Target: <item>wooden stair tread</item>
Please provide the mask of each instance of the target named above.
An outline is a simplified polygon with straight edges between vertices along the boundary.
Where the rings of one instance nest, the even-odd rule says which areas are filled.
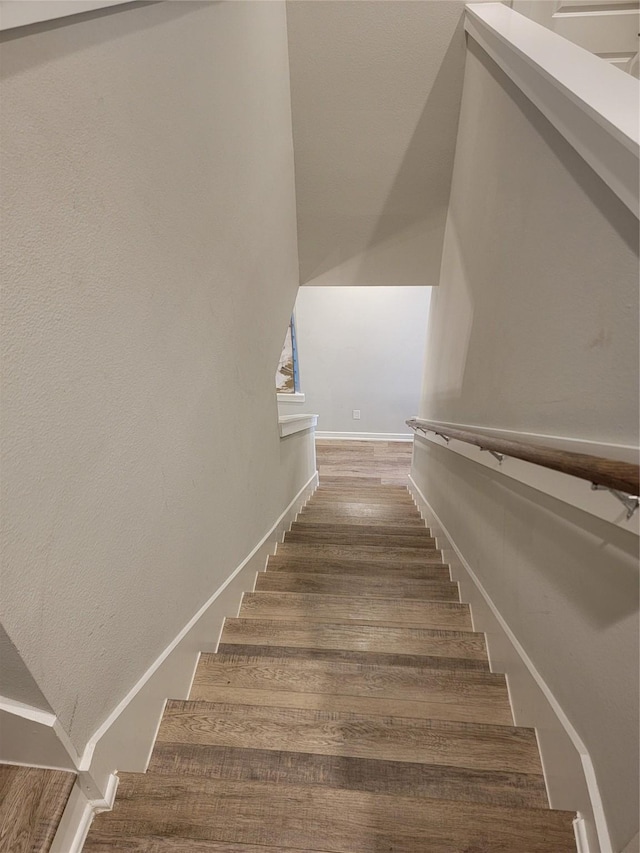
[[[343,480],[341,481],[337,479],[330,481],[324,479],[319,482],[318,487],[312,496],[312,498],[319,494],[330,494],[338,492],[347,491],[355,493],[372,494],[390,494],[411,497],[406,485],[402,485],[375,483],[350,483]]]
[[[548,806],[544,777],[540,774],[514,773],[503,771],[481,771],[463,767],[353,757],[268,749],[253,749],[166,741],[156,743],[149,766],[150,773],[195,775],[234,781],[259,781],[274,784],[310,785],[374,793],[379,792],[418,798],[423,797],[489,803],[508,806],[544,808]]]
[[[338,649],[326,649],[310,647],[289,646],[278,644],[275,636],[273,645],[258,644],[220,643],[216,652],[222,654],[239,654],[251,657],[292,658],[358,663],[367,666],[408,666],[450,671],[472,670],[490,672],[487,661],[439,656],[409,655]]]
[[[167,742],[253,748],[431,764],[438,764],[475,769],[542,774],[535,733],[532,729],[434,720],[373,716],[328,710],[298,709],[217,703],[188,700],[168,702],[157,737],[158,742]]]
[[[316,543],[285,542],[277,545],[276,555],[281,556],[312,556],[317,558],[366,560],[391,565],[395,563],[408,563],[426,565],[430,562],[442,564],[442,554],[440,550],[406,546],[388,545],[355,545]]]
[[[421,563],[409,563],[395,562],[391,564],[352,559],[334,559],[323,557],[304,556],[300,557],[284,554],[276,554],[268,558],[267,565],[267,571],[284,571],[288,572],[299,571],[306,573],[317,572],[323,574],[345,574],[369,577],[377,576],[382,577],[402,577],[407,579],[411,578],[419,580],[450,580],[450,570],[447,564],[435,562]]]
[[[240,655],[202,654],[195,675],[191,699],[226,701],[215,695],[218,687],[233,687],[262,691],[271,690],[302,693],[325,694],[325,707],[332,708],[333,695],[338,695],[431,703],[438,706],[437,712],[429,715],[439,719],[460,719],[458,710],[464,705],[465,720],[511,724],[511,712],[504,676],[487,672],[470,670],[453,672],[416,667],[379,666],[371,667],[356,663],[288,658],[247,657]]]
[[[415,508],[415,504],[409,495],[388,495],[378,494],[364,495],[361,493],[357,493],[342,491],[330,494],[324,493],[315,493],[307,504],[314,507],[326,504],[330,505],[358,503],[365,503],[369,505],[392,506],[399,508]]]
[[[337,517],[384,518],[389,519],[400,517],[412,518],[421,516],[415,506],[403,505],[398,507],[391,504],[375,504],[351,500],[352,501],[328,502],[323,502],[315,504],[307,503],[301,511],[300,516],[310,514],[327,515]]]
[[[398,532],[406,529],[429,531],[424,521],[418,514],[400,515],[396,517],[356,516],[346,516],[342,514],[310,509],[299,513],[292,527],[323,529],[329,526],[333,526],[346,529],[361,528],[369,528],[371,533],[382,529]]]
[[[421,853],[575,853],[574,814],[549,810],[535,731],[514,726],[505,677],[490,671],[484,635],[473,632],[469,606],[460,602],[458,589],[405,484],[412,448],[387,442],[317,442],[320,485],[256,579],[254,592],[244,594],[238,617],[226,619],[217,652],[200,655],[189,699],[168,701],[146,775],[123,774],[114,811],[97,816],[83,851],[90,853]]]
[[[49,851],[76,777],[72,772],[11,765],[0,765],[0,850],[16,853],[45,853]]]
[[[338,595],[342,594],[369,597],[390,598],[460,602],[458,583],[447,580],[421,580],[398,578],[370,577],[314,573],[290,572],[281,571],[258,573],[255,587],[255,591],[290,592],[301,592]]]
[[[421,520],[410,519],[403,525],[388,525],[364,523],[366,519],[359,519],[354,523],[339,522],[328,520],[311,522],[304,520],[298,520],[292,523],[291,531],[308,532],[339,533],[351,533],[358,536],[363,535],[384,535],[389,536],[404,535],[419,536],[432,539],[430,532]]]
[[[425,535],[420,531],[416,533],[397,533],[392,536],[382,533],[377,534],[352,532],[344,533],[319,531],[315,530],[309,531],[292,530],[284,534],[284,542],[341,544],[348,545],[376,545],[398,547],[409,547],[417,549],[435,549],[435,539]]]
[[[473,659],[487,663],[486,643],[483,634],[466,631],[451,631],[398,627],[381,627],[350,624],[257,619],[227,618],[224,623],[221,639],[222,643],[269,644],[396,654],[436,656]]]
[[[311,593],[258,592],[243,594],[239,616],[245,618],[298,618],[321,622],[374,623],[378,622],[416,628],[439,628],[459,630],[472,630],[471,618],[468,605],[456,602],[440,602],[403,599],[366,598],[357,596],[316,594]]]
[[[92,829],[81,853],[310,853],[309,847],[302,851],[298,848],[257,845],[224,841],[199,840],[173,834],[169,836],[161,837],[154,834],[132,835],[128,832],[125,837],[119,827],[103,829],[101,820],[98,830]],[[330,853],[330,851],[313,850],[311,853]]]
[[[323,692],[300,692],[286,688],[244,687],[218,681],[211,683],[204,679],[194,682],[189,698],[196,700],[224,702],[230,704],[259,704],[263,706],[297,708],[342,710],[355,713],[426,719],[446,719],[454,721],[513,725],[511,710],[502,704],[491,708],[440,703],[437,697],[418,700],[339,694],[330,694]]]
[[[215,840],[340,853],[370,853],[374,850],[392,850],[396,853],[413,853],[426,849],[431,853],[456,853],[482,849],[497,853],[574,853],[575,847],[571,813],[539,809],[521,809],[456,801],[411,798],[379,793],[373,794],[310,786],[276,785],[260,782],[232,782],[189,776],[123,774],[115,810],[97,816],[92,836],[118,829],[126,836],[177,836],[201,840]]]

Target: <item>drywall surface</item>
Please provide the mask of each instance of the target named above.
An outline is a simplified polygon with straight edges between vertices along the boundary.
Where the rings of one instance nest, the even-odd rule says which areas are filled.
[[[593,761],[615,849],[620,851],[637,830],[638,680],[638,537],[439,446],[416,440],[412,476],[433,507],[507,623],[520,642],[586,746]],[[569,797],[562,805],[575,808]]]
[[[421,416],[438,420],[623,444],[637,444],[638,412],[637,220],[480,50],[470,41],[440,285],[432,299]],[[595,768],[615,850],[622,849],[637,830],[637,710],[638,587],[637,538],[446,451],[424,449],[414,462],[414,478],[458,545],[589,750]]]
[[[51,710],[36,683],[4,629],[0,625],[0,697],[25,704],[46,711]]]
[[[301,284],[332,285],[437,285],[453,161],[464,61],[463,2],[448,0],[365,2],[358,0],[295,0],[288,4],[288,17]]]
[[[433,294],[421,416],[445,421],[552,434],[595,441],[638,445],[638,222],[597,176],[487,57],[483,65],[470,41],[451,202],[439,289]]]
[[[309,477],[305,463],[296,464],[279,439],[273,379],[297,289],[296,225],[285,4],[279,2],[140,4],[13,32],[3,46],[2,123],[4,306],[3,455],[2,624],[78,750],[192,616],[256,545]]]
[[[411,433],[405,425],[406,419],[415,415],[419,402],[428,313],[431,288],[411,287],[308,287],[300,288],[296,302],[296,321],[301,390],[306,395],[302,410],[319,414],[318,431],[325,432]],[[286,413],[294,413],[302,407],[290,403]],[[360,410],[360,420],[353,420],[353,409]]]

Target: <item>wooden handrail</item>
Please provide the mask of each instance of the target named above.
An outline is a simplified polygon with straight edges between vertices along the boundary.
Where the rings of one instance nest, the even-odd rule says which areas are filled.
[[[640,490],[640,472],[638,466],[631,463],[539,445],[527,442],[493,437],[478,430],[454,428],[437,422],[416,418],[405,421],[407,425],[415,431],[433,432],[448,439],[453,439],[475,445],[485,450],[515,458],[580,478],[602,487],[637,496]]]

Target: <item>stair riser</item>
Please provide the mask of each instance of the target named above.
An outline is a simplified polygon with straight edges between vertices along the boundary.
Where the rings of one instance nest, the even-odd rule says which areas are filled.
[[[472,630],[468,605],[449,602],[431,602],[407,600],[312,594],[256,592],[243,595],[239,616],[243,618],[278,619],[307,619],[318,622],[381,623],[409,627],[435,629]]]
[[[294,572],[328,574],[348,574],[352,576],[361,576],[365,578],[377,577],[393,579],[398,578],[424,580],[450,580],[450,568],[444,564],[434,563],[411,564],[395,563],[391,565],[354,560],[341,560],[302,558],[275,555],[269,557],[267,563],[267,572]]]
[[[457,583],[446,581],[440,582],[416,581],[397,579],[366,579],[361,577],[277,572],[258,573],[255,587],[255,591],[288,592],[298,592],[337,595],[342,594],[369,597],[410,599],[434,601],[459,601],[459,592]]]
[[[429,531],[422,522],[413,523],[409,525],[369,524],[358,523],[354,524],[331,521],[321,522],[308,522],[300,519],[292,523],[291,532],[304,533],[341,534],[352,535],[356,537],[369,535],[394,537],[399,536],[409,536],[434,540]]]
[[[435,765],[319,755],[304,753],[213,746],[193,744],[186,750],[180,745],[168,742],[156,744],[149,767],[149,773],[177,774],[235,781],[260,781],[272,784],[311,785],[329,788],[375,793],[386,793],[404,797],[444,799],[495,804],[520,808],[544,808],[548,805],[543,777],[532,774],[481,771]]]
[[[332,513],[307,512],[302,511],[297,517],[296,523],[309,529],[322,529],[327,526],[333,526],[341,528],[350,528],[357,527],[370,528],[371,532],[375,532],[379,528],[387,528],[400,532],[406,529],[417,529],[429,532],[423,520],[417,515],[411,518],[402,517],[394,518],[393,516],[386,518],[348,516]]]
[[[407,719],[391,720],[383,717],[260,707],[255,705],[240,706],[190,701],[168,703],[158,734],[159,742],[270,749],[299,752],[441,765],[491,771],[542,773],[534,730]]]
[[[287,541],[277,546],[276,555],[280,556],[309,557],[347,560],[352,559],[380,563],[391,567],[395,564],[406,563],[424,565],[431,563],[442,564],[442,554],[440,550],[435,549],[393,545],[384,546],[350,545],[322,543],[303,543]]]
[[[220,643],[238,643],[267,646],[276,642],[280,645],[352,651],[420,656],[424,655],[475,660],[488,667],[485,639],[482,633],[375,627],[326,623],[301,623],[297,621],[226,618]]]
[[[509,851],[532,853],[575,853],[571,813],[537,809],[520,810],[485,804],[443,800],[406,798],[378,793],[374,802],[369,794],[314,786],[293,786],[254,782],[224,782],[197,777],[153,776],[138,774],[125,776],[120,784],[121,800],[117,809],[98,817],[102,833],[117,832],[124,838],[174,836],[202,841],[221,841],[225,844],[262,845],[293,851],[314,850],[335,853],[371,853],[376,850],[397,853],[445,853]],[[249,846],[242,853],[264,853]],[[92,853],[90,845],[84,853]]]

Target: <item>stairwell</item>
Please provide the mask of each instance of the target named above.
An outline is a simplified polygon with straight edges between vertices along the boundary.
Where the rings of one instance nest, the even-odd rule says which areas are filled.
[[[340,474],[323,475],[319,487],[256,580],[255,591],[245,593],[238,617],[226,620],[217,653],[201,655],[189,701],[168,701],[147,774],[122,774],[114,810],[96,817],[84,853],[117,851],[261,853],[319,851],[342,853],[498,853],[568,853],[575,850],[573,814],[549,809],[535,731],[514,726],[505,676],[490,671],[484,636],[474,631],[469,606],[459,600],[458,587],[405,487],[362,468],[345,466]]]

